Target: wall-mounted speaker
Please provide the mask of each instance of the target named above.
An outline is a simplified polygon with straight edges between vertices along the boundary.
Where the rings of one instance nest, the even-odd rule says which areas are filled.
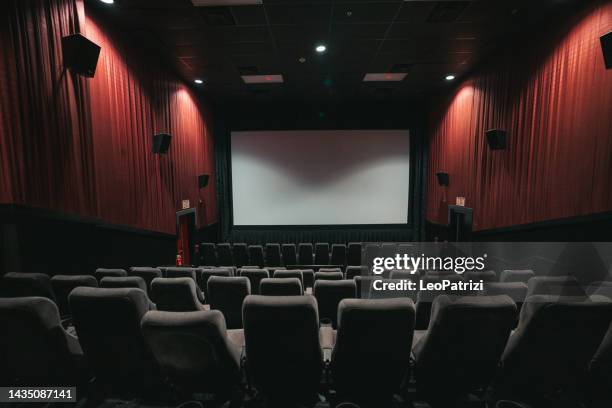
[[[612,69],[612,31],[600,37],[600,40],[606,69]]]
[[[166,133],[161,133],[153,136],[153,153],[163,153],[161,154],[167,153],[168,149],[169,149],[172,136]]]
[[[436,175],[438,183],[441,186],[448,186],[449,184],[449,174],[445,172],[437,172]]]
[[[506,148],[507,144],[507,131],[500,129],[490,129],[485,132],[488,145],[491,150],[502,150]]]
[[[209,174],[203,174],[198,176],[198,182],[199,188],[203,188],[207,186],[209,179]]]
[[[65,67],[75,73],[87,77],[94,77],[101,47],[80,34],[74,34],[62,38],[62,48],[63,62]]]

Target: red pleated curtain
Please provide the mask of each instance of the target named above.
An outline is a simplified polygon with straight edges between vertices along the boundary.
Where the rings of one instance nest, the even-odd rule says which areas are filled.
[[[612,70],[605,69],[599,37],[612,29],[612,2],[602,2],[579,16],[566,27],[555,27],[556,31],[507,52],[481,71],[464,81],[434,115],[429,150],[427,219],[445,225],[447,221],[447,204],[454,204],[456,196],[466,197],[466,206],[474,208],[474,230],[482,230],[608,211],[612,209]],[[508,130],[508,150],[490,150],[486,144],[485,131],[493,127]],[[446,171],[451,175],[447,195],[448,202],[444,202],[444,187],[438,186],[435,171]]]
[[[203,173],[214,175],[213,144],[209,130],[211,123],[204,106],[192,90],[156,62],[151,61],[110,29],[108,24],[87,13],[81,0],[12,0],[3,2],[0,31],[0,202],[21,204],[99,218],[109,223],[171,233],[175,232],[175,213],[184,198],[197,205],[199,200],[197,176]],[[61,53],[61,37],[78,31],[102,47],[95,77],[87,80],[64,71]],[[168,155],[152,154],[151,137],[156,132],[167,132],[174,135]],[[201,196],[206,202],[206,220],[210,223],[216,221],[217,213],[213,182]]]

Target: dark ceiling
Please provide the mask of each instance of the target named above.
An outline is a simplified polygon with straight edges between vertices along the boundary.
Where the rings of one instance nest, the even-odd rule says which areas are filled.
[[[96,8],[128,37],[138,42],[141,48],[170,65],[188,82],[200,77],[206,81],[202,86],[192,85],[219,101],[272,100],[303,100],[418,99],[450,86],[444,78],[449,73],[461,76],[513,37],[541,22],[572,0],[491,0],[469,1],[339,0],[264,0],[262,5],[222,7],[195,7],[190,0],[115,0],[114,6],[105,5],[96,0],[88,0],[88,5]],[[240,76],[248,73],[283,74],[285,84],[245,85]],[[406,78],[400,83],[362,83],[365,72],[407,72]],[[323,42],[329,50],[323,54],[316,54],[314,46]]]

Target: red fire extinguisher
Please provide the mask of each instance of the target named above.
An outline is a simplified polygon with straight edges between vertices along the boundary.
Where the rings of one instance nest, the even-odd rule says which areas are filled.
[[[176,266],[182,266],[183,262],[181,253],[178,253],[176,257]]]

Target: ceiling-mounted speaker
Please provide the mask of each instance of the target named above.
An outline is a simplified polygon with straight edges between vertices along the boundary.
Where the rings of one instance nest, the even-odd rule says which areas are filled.
[[[159,154],[163,154],[167,153],[168,149],[169,149],[172,136],[166,133],[161,133],[153,135],[153,153]]]
[[[441,186],[448,186],[449,184],[449,174],[445,172],[437,172],[436,175],[438,183]]]
[[[209,174],[203,174],[198,176],[198,182],[199,188],[204,188],[207,186],[209,179]]]
[[[606,69],[612,69],[612,31],[600,37],[600,40]]]
[[[491,150],[501,150],[506,149],[507,143],[507,131],[500,129],[490,129],[485,132],[488,145]]]
[[[62,38],[62,48],[63,62],[65,67],[75,73],[87,77],[94,77],[101,47],[80,34],[73,34]]]

